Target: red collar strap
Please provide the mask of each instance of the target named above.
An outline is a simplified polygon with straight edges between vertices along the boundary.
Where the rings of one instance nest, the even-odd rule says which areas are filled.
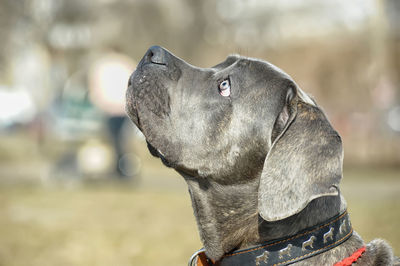
[[[365,252],[366,248],[364,245],[363,247],[354,252],[352,255],[333,265],[336,266],[350,266],[359,259],[364,252]]]

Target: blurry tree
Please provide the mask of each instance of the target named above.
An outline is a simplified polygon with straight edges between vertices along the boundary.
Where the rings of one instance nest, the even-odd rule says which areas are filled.
[[[7,48],[8,44],[7,40],[9,40],[11,36],[14,25],[20,22],[20,18],[24,17],[24,1],[2,0],[0,4],[0,34],[1,38],[0,45],[0,79],[2,76],[2,71],[4,76],[4,70],[5,63],[7,56]]]
[[[388,21],[388,31],[389,35],[388,37],[389,45],[388,49],[390,64],[392,77],[395,81],[397,86],[396,87],[399,93],[400,98],[400,1],[396,0],[386,0],[386,10]]]

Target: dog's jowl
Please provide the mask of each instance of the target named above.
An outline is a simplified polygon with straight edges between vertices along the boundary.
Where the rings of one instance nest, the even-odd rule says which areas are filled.
[[[388,244],[381,239],[367,243],[353,230],[339,186],[342,176],[342,143],[339,135],[333,128],[317,103],[310,97],[282,70],[265,61],[233,55],[214,67],[206,68],[194,67],[161,47],[153,46],[147,51],[129,80],[126,108],[130,118],[144,134],[151,154],[160,158],[166,166],[174,168],[187,182],[204,250],[191,258],[190,265],[351,265],[400,265]]]

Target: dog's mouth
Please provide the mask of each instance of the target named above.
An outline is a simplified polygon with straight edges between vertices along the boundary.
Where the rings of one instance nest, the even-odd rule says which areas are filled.
[[[146,141],[148,149],[152,156],[157,157],[163,157],[163,154],[157,149],[147,141]]]
[[[164,165],[168,167],[172,168],[174,167],[172,163],[167,159],[166,158],[164,154],[158,149],[156,148],[147,141],[146,141],[148,149],[152,156],[159,158],[160,158]]]
[[[193,169],[189,169],[179,165],[167,159],[165,155],[158,149],[156,148],[147,141],[146,141],[148,149],[152,156],[156,157],[161,159],[162,163],[166,166],[170,168],[173,168],[178,172],[183,175],[187,177],[193,177],[198,176],[198,174],[197,170]]]
[[[141,119],[148,120],[150,116],[156,115],[159,119],[163,119],[169,115],[170,111],[170,97],[169,93],[170,83],[176,82],[181,74],[180,70],[175,67],[171,55],[161,47],[154,46],[149,49],[139,63],[129,79],[126,95],[126,110],[130,118],[139,129],[141,128]]]
[[[153,121],[157,120],[161,121],[169,116],[171,110],[170,107],[170,98],[167,85],[157,76],[158,72],[156,72],[149,69],[145,71],[136,70],[132,75],[129,82],[126,94],[126,111],[129,117],[136,126],[143,132],[142,128],[143,124],[150,120]]]
[[[152,156],[156,157],[161,159],[162,163],[168,167],[176,169],[185,168],[182,164],[181,151],[179,143],[176,139],[174,128],[171,125],[172,116],[171,111],[171,101],[170,97],[174,96],[174,91],[182,75],[182,65],[178,64],[177,59],[167,51],[160,47],[150,47],[136,68],[135,72],[130,77],[126,94],[126,111],[129,117],[132,121],[144,135],[146,139],[148,149]]]

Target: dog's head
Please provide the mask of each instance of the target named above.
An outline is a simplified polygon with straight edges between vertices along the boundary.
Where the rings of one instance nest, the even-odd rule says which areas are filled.
[[[271,64],[264,61],[237,56],[230,56],[223,62],[211,68],[200,68],[192,66],[160,47],[154,46],[149,49],[130,78],[127,94],[127,111],[131,119],[143,133],[146,138],[150,152],[161,159],[168,166],[187,176],[211,180],[222,185],[234,185],[253,181],[259,178],[258,206],[260,215],[267,221],[280,220],[300,212],[310,201],[318,197],[337,194],[342,171],[342,150],[340,137],[330,124],[322,111],[295,83],[286,73]]]

